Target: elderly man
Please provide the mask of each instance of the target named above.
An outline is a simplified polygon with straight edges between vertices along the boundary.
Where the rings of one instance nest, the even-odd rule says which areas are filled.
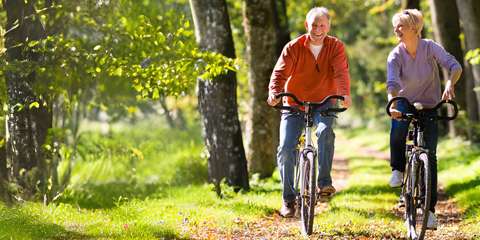
[[[350,90],[350,83],[347,59],[343,42],[334,37],[327,35],[330,29],[330,16],[328,10],[323,7],[316,7],[307,12],[305,26],[307,33],[287,43],[282,52],[276,64],[270,79],[269,88],[268,104],[273,106],[282,101],[274,96],[281,92],[289,92],[294,94],[302,101],[320,102],[329,95],[340,95],[345,96],[344,107],[351,106]],[[281,117],[279,146],[277,153],[277,161],[283,185],[283,205],[279,213],[284,217],[293,217],[295,213],[295,199],[296,195],[293,184],[296,144],[304,126],[303,114],[284,112]],[[317,126],[316,133],[318,140],[318,167],[317,192],[322,195],[335,193],[336,189],[332,186],[331,171],[334,149],[334,133],[332,127],[333,117],[324,117],[317,112],[314,116],[314,122]],[[296,105],[291,99],[284,99],[286,105]]]

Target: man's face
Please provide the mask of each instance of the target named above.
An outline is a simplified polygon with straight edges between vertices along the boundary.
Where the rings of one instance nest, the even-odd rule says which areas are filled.
[[[315,45],[319,45],[323,44],[323,41],[330,29],[329,19],[325,16],[316,16],[314,20],[310,20],[305,22],[306,31],[310,38],[311,43]]]

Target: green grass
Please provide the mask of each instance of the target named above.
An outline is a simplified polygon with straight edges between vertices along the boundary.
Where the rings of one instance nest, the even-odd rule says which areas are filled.
[[[462,230],[473,234],[480,238],[480,234],[477,233],[480,228],[480,149],[473,145],[460,139],[450,139],[441,142],[438,148],[439,159],[438,164],[440,181],[444,184],[447,194],[454,197],[455,200],[465,214],[465,222],[462,226]]]
[[[96,133],[84,132],[79,149],[81,153],[77,161],[71,185],[62,197],[52,204],[45,206],[41,203],[27,202],[8,207],[0,204],[0,239],[190,239],[196,236],[195,230],[208,235],[209,230],[221,232],[226,236],[272,216],[281,205],[281,187],[277,171],[271,179],[259,180],[254,177],[250,181],[252,189],[248,192],[235,193],[223,185],[224,198],[220,199],[215,194],[211,185],[205,183],[207,179],[206,159],[202,157],[203,145],[198,125],[192,125],[186,131],[170,130],[155,121],[117,126],[112,134],[105,136]],[[392,210],[398,199],[398,192],[387,186],[390,170],[388,162],[368,157],[356,150],[356,146],[364,146],[388,151],[388,137],[385,132],[361,129],[337,131],[337,135],[355,142],[348,147],[337,145],[336,152],[349,158],[349,177],[346,188],[334,196],[326,210],[318,214],[315,219],[314,233],[321,238],[343,237],[392,238],[402,237],[404,232],[402,220],[393,214]],[[474,236],[479,228],[479,177],[480,161],[471,146],[459,139],[443,141],[439,146],[440,178],[448,193],[454,198],[465,213],[466,220],[460,229]],[[268,231],[274,232],[287,226],[291,239],[300,238],[298,224],[290,225],[286,222],[279,225],[269,226]]]

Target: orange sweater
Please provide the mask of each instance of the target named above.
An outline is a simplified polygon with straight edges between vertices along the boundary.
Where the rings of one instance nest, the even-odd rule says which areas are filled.
[[[350,95],[350,81],[347,58],[345,52],[344,44],[336,38],[327,35],[324,40],[323,47],[316,60],[310,49],[307,35],[302,35],[286,44],[277,62],[270,78],[269,89],[270,93],[290,92],[296,95],[300,100],[316,102],[322,101],[327,95]],[[288,99],[288,105],[294,105],[293,100]]]

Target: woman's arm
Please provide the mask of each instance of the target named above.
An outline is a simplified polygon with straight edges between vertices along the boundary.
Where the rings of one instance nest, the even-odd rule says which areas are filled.
[[[456,68],[451,72],[449,77],[445,85],[445,89],[442,95],[442,100],[450,100],[454,98],[455,96],[454,87],[455,83],[459,80],[460,76],[461,76],[462,70],[461,68]]]

